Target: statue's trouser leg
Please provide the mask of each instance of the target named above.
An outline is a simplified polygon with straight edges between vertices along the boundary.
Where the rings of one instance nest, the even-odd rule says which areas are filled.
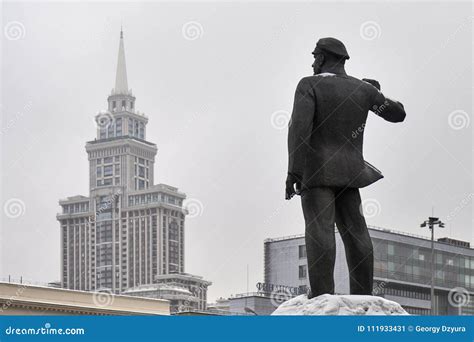
[[[346,188],[339,191],[336,195],[335,205],[336,209],[336,224],[344,244],[350,277],[350,294],[361,294],[368,295],[372,294],[373,286],[373,248],[371,240],[364,217],[360,209],[361,201],[359,189],[353,188]]]
[[[304,191],[301,197],[303,210],[306,226],[305,233],[305,237],[308,265],[308,271],[311,293],[313,297],[328,293],[329,294],[334,294],[334,280],[333,276],[335,260],[335,234],[334,230],[335,218],[335,193],[334,189],[327,187],[319,187]]]

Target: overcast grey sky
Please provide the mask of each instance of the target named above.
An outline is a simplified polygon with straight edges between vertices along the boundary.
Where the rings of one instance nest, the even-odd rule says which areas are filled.
[[[58,199],[77,194],[88,195],[88,163],[84,143],[96,137],[94,115],[106,106],[106,99],[114,85],[120,27],[123,23],[129,85],[137,98],[137,109],[149,116],[147,138],[158,146],[155,181],[175,186],[203,205],[199,216],[188,218],[186,225],[186,271],[212,280],[209,299],[246,291],[246,266],[250,271],[250,290],[255,290],[255,283],[263,280],[263,239],[303,233],[304,225],[299,198],[284,201],[284,182],[287,170],[286,127],[296,85],[300,78],[311,74],[312,50],[319,37],[334,36],[345,42],[351,58],[347,63],[347,73],[360,78],[366,77],[378,79],[386,96],[400,100],[405,106],[407,118],[403,124],[391,124],[373,115],[369,117],[365,134],[365,159],[380,169],[386,178],[363,190],[369,224],[427,236],[429,232],[418,227],[433,212],[446,222],[446,229],[436,234],[473,242],[472,167],[472,11],[470,2],[445,1],[440,3],[291,2],[163,3],[3,3],[2,44],[2,217],[0,277],[12,276],[45,282],[59,279],[60,265],[59,225],[54,215],[59,211]]]

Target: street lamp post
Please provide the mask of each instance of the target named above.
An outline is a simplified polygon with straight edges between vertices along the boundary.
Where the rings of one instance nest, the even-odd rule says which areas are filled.
[[[431,301],[431,314],[436,316],[435,303],[435,292],[434,288],[435,284],[435,279],[434,256],[434,228],[436,224],[440,228],[444,228],[444,223],[440,221],[438,217],[430,217],[426,220],[419,226],[424,227],[428,226],[431,231],[431,295],[430,293]]]

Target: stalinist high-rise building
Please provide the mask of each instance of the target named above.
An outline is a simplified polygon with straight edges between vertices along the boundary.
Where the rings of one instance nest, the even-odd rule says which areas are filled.
[[[157,148],[155,144],[147,140],[146,129],[148,117],[136,110],[136,99],[128,86],[123,34],[121,30],[119,46],[115,85],[107,99],[108,109],[97,114],[97,138],[86,143],[89,166],[89,196],[73,196],[59,202],[63,212],[57,215],[61,233],[61,282],[63,288],[91,291],[105,290],[120,293],[158,282],[173,283],[191,278],[200,292],[190,291],[205,303],[208,283],[200,277],[184,274],[184,241],[186,211],[182,204],[186,196],[175,187],[164,184],[154,184],[154,170]]]

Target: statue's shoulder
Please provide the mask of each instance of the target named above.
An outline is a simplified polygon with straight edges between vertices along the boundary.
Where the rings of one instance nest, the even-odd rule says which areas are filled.
[[[320,82],[321,80],[328,79],[332,79],[338,76],[335,74],[326,72],[324,73],[317,74],[315,75],[309,76],[302,78],[300,82],[312,83],[316,82]]]
[[[310,82],[319,82],[322,80],[329,80],[327,81],[336,80],[342,82],[362,83],[363,81],[360,80],[354,77],[348,75],[336,74],[328,72],[324,72],[324,73],[317,74],[312,76],[310,76],[303,78],[303,80],[307,80]]]
[[[298,86],[299,89],[305,89],[303,88],[313,87],[319,84],[323,80],[325,79],[337,75],[330,73],[320,73],[322,74],[318,74],[304,77],[299,81]]]
[[[376,88],[370,83],[362,79],[359,79],[355,77],[351,76],[347,76],[354,85],[368,93],[372,95],[373,95],[376,93],[381,92]]]

